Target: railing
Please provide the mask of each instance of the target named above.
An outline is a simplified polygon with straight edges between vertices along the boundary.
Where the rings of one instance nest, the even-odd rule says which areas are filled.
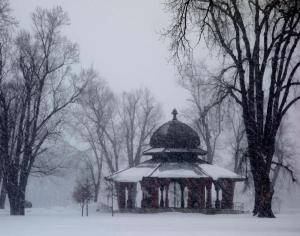
[[[240,202],[234,202],[232,208],[225,208],[225,209],[220,206],[220,208],[214,208],[216,207],[210,208],[178,208],[174,207],[162,208],[136,208],[130,209],[124,208],[126,209],[120,209],[119,212],[144,213],[149,213],[170,212],[174,212],[193,213],[214,214],[240,214],[244,213],[244,203]]]
[[[234,202],[233,205],[233,210],[237,211],[244,212],[244,203],[240,202]]]

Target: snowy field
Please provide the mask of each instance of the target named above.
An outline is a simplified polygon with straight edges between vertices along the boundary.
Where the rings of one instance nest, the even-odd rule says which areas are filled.
[[[191,236],[195,235],[216,236],[236,236],[234,235],[245,236],[251,235],[260,236],[300,236],[300,211],[278,214],[276,219],[259,219],[248,214],[240,215],[213,215],[173,213],[145,214],[115,214],[113,218],[109,213],[94,213],[88,217],[81,217],[79,209],[63,208],[50,208],[48,209],[29,209],[25,217],[16,216],[14,217],[8,216],[7,212],[0,211],[0,236],[7,236],[92,236],[129,235],[134,236],[161,235],[166,236],[187,235]]]

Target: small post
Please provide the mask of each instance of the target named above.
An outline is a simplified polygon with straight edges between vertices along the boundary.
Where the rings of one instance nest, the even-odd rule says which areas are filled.
[[[211,197],[212,193],[211,195],[212,182],[211,181],[207,181],[206,184],[206,192],[207,190],[206,195],[206,208],[208,208],[208,209],[212,208],[211,198],[212,196]]]
[[[111,202],[112,216],[113,217],[114,216],[113,207],[113,183],[111,183],[111,200],[112,198]]]
[[[86,203],[86,216],[88,216],[88,200]]]
[[[174,203],[174,208],[177,206],[176,201],[177,203],[176,194],[176,182],[174,182],[174,193],[173,197]]]

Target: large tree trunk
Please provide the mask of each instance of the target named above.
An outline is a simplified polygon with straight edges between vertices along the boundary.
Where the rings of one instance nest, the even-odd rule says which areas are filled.
[[[274,192],[272,191],[270,179],[267,175],[263,174],[258,174],[261,176],[258,178],[254,178],[255,194],[255,201],[254,205],[253,214],[258,216],[259,217],[268,217],[272,218],[275,217],[272,210],[272,200],[273,194]]]
[[[94,202],[96,203],[98,201],[100,186],[100,184],[97,184],[93,187],[95,187],[94,194]]]
[[[15,191],[14,189],[12,192],[10,187],[7,188],[9,202],[10,204],[10,215],[25,215],[25,193],[18,187],[19,188]]]
[[[1,187],[0,196],[0,209],[4,209],[5,207],[6,198],[7,192],[4,184],[4,180]]]
[[[14,171],[11,167],[9,175],[6,181],[6,186],[7,194],[10,205],[10,215],[25,215],[25,195],[27,184],[27,182],[28,176],[22,175],[18,182],[18,171]]]
[[[272,210],[272,200],[273,194],[274,192],[272,191],[270,179],[268,175],[264,176],[264,173],[261,179],[260,193],[258,209],[258,217],[268,217],[273,218],[275,217]]]
[[[258,149],[250,150],[252,145],[249,145],[249,150],[251,167],[251,171],[253,176],[255,195],[255,200],[254,205],[253,214],[258,216],[259,217],[267,217],[271,218],[275,217],[272,210],[272,203],[273,191],[268,171],[262,162],[261,157],[256,156],[257,152],[258,154]]]

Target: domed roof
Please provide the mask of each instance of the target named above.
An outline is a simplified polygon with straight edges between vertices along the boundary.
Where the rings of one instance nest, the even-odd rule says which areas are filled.
[[[198,135],[191,127],[186,124],[182,122],[178,121],[176,117],[177,112],[175,108],[172,113],[174,119],[166,123],[161,126],[155,131],[150,140],[150,144],[152,148],[183,148],[192,149],[197,148],[200,144],[200,140]]]

